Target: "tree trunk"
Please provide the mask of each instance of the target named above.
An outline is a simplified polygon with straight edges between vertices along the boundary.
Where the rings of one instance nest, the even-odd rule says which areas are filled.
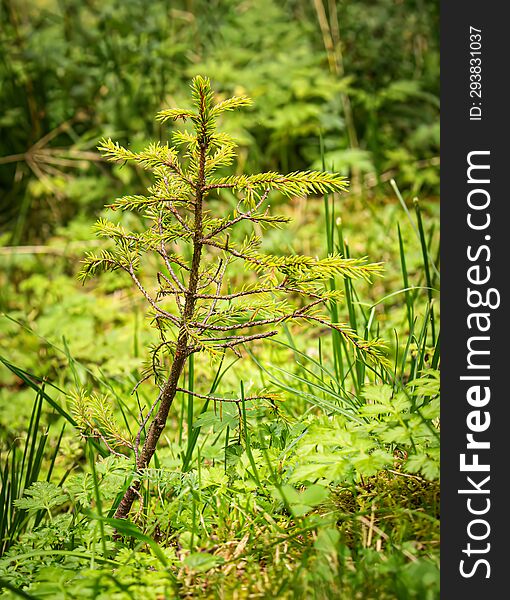
[[[185,295],[185,303],[182,318],[183,322],[176,345],[175,353],[169,376],[161,395],[160,406],[156,415],[151,424],[136,466],[138,474],[147,468],[156,450],[158,441],[165,427],[170,409],[175,397],[177,386],[187,358],[190,354],[188,347],[188,337],[186,325],[192,320],[195,306],[199,275],[200,262],[203,243],[203,222],[202,217],[205,182],[205,167],[207,148],[207,143],[204,133],[200,143],[200,160],[195,200],[193,248],[193,254],[188,285]],[[118,519],[126,519],[135,500],[139,495],[141,483],[138,479],[126,491],[115,513],[114,517]]]
[[[163,391],[160,406],[155,418],[152,422],[136,466],[138,473],[147,468],[156,450],[158,441],[164,429],[172,403],[176,393],[177,384],[185,363],[187,356],[186,350],[187,338],[187,334],[181,334],[177,343],[176,352],[169,377]],[[141,482],[137,479],[126,491],[116,511],[114,517],[118,519],[123,519],[127,518],[133,503],[139,495],[139,490],[141,486]]]

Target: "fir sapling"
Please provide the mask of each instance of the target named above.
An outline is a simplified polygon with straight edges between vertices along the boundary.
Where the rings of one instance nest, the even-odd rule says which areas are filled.
[[[342,192],[347,190],[347,180],[335,173],[311,171],[295,172],[285,175],[274,172],[218,177],[215,171],[234,162],[236,145],[231,137],[217,130],[217,119],[223,113],[251,105],[248,97],[235,97],[216,103],[208,78],[195,77],[191,83],[193,109],[189,110],[171,109],[161,111],[157,116],[158,121],[188,121],[193,129],[176,129],[172,135],[173,145],[152,142],[143,152],[133,152],[108,139],[101,142],[100,151],[111,161],[132,162],[153,173],[153,184],[144,195],[126,196],[116,200],[110,205],[113,210],[138,212],[147,227],[142,231],[130,232],[120,225],[101,218],[96,225],[97,233],[113,242],[109,248],[85,257],[80,275],[83,280],[101,270],[126,272],[147,302],[160,336],[160,343],[153,350],[152,360],[153,374],[161,391],[152,406],[136,425],[137,437],[128,441],[116,428],[112,414],[98,401],[91,404],[83,395],[75,401],[75,413],[83,430],[102,439],[113,453],[120,444],[133,454],[137,472],[117,507],[115,518],[127,518],[134,501],[140,497],[140,476],[150,463],[166,424],[173,401],[178,391],[208,397],[179,387],[185,363],[193,353],[206,352],[213,357],[230,351],[238,355],[243,345],[277,335],[280,324],[292,322],[308,322],[336,330],[358,355],[379,365],[385,360],[378,341],[361,339],[348,325],[329,321],[327,303],[342,300],[340,291],[328,291],[326,283],[334,276],[367,279],[380,273],[381,265],[368,263],[365,259],[345,258],[335,253],[321,259],[298,255],[276,256],[261,251],[261,238],[253,233],[240,242],[232,241],[231,231],[243,221],[257,226],[257,231],[269,227],[280,227],[288,221],[286,217],[269,214],[268,196],[273,190],[287,197]],[[243,261],[245,268],[256,273],[256,281],[234,290],[229,281],[229,269],[234,261]],[[143,285],[140,273],[142,258],[150,252],[161,263],[151,289]],[[237,198],[237,206],[232,212],[222,200],[221,190],[228,190]],[[245,399],[256,400],[271,397],[266,392]],[[214,401],[241,401],[215,395]]]

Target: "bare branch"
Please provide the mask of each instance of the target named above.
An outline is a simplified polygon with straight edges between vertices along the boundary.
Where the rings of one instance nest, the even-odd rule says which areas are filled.
[[[218,275],[216,294],[219,295],[225,274],[227,266],[228,266],[228,261],[225,261],[225,265],[221,271]],[[206,324],[215,311],[218,300],[217,298],[213,300],[208,313],[204,320]],[[224,261],[220,260],[220,268],[223,262]]]
[[[221,232],[235,224],[241,221],[246,219],[250,220],[254,212],[256,212],[267,198],[270,190],[268,188],[261,197],[254,208],[245,213],[241,213],[235,218],[229,221],[218,227],[207,235],[205,238],[207,240],[212,238]]]
[[[287,320],[307,317],[306,312],[317,305],[327,301],[326,299],[320,298],[313,302],[291,313],[267,319],[263,319],[230,325],[221,326],[219,325],[209,325],[203,322],[201,323],[190,323],[189,325],[198,329],[216,331],[232,331],[238,329],[248,328],[271,324],[276,324]]]
[[[177,265],[184,270],[189,272],[190,270],[189,266],[185,264],[184,260],[183,260],[179,257],[173,254],[163,253],[160,249],[156,249],[156,251],[164,260],[165,258],[171,263],[173,263]]]
[[[217,402],[240,403],[244,401],[265,400],[274,400],[274,395],[269,394],[267,395],[253,396],[249,396],[244,398],[225,398],[208,395],[201,394],[182,388],[177,388],[176,391],[191,395],[202,399],[211,400]]]
[[[152,414],[155,408],[160,401],[162,392],[160,393],[155,401],[152,405],[147,414],[143,419],[140,424],[135,440],[134,448],[136,465],[138,469],[142,466],[139,463],[139,451],[138,453],[140,443],[141,435],[144,428]],[[142,414],[139,415],[142,417]]]
[[[202,243],[209,246],[215,247],[222,250],[227,252],[238,258],[247,261],[263,266],[265,264],[257,259],[248,256],[238,251],[233,248],[229,247],[228,242],[224,245],[213,241],[210,239],[202,239]]]
[[[133,268],[132,263],[127,270],[133,280],[138,288],[142,293],[151,306],[160,314],[171,320],[175,325],[180,325],[179,320],[173,315],[162,309],[157,305],[155,301],[148,293],[137,278]]]
[[[251,290],[247,290],[240,292],[229,294],[222,295],[218,294],[197,294],[195,298],[199,299],[224,300],[226,301],[249,295],[253,295],[273,292],[274,291],[284,291],[284,289],[279,287],[272,288],[259,288]]]
[[[158,296],[170,295],[174,295],[176,304],[181,315],[182,318],[183,314],[183,307],[182,307],[179,295],[183,293],[182,291],[177,289],[171,281],[162,273],[158,272],[157,276],[158,282],[161,286],[160,279],[161,276],[170,287],[171,289],[170,291],[166,290],[160,290],[157,295]]]
[[[229,341],[224,342],[226,343],[214,344],[214,348],[232,348],[240,344],[253,341],[257,339],[261,339],[277,335],[278,332],[275,330],[247,336],[234,336],[230,338],[222,338]],[[217,339],[220,341],[220,338]]]
[[[236,184],[230,183],[219,183],[217,184],[210,184],[205,187],[205,191],[208,191],[216,189],[231,189],[237,186],[234,185]]]
[[[108,451],[112,454],[118,457],[122,458],[126,458],[126,455],[118,452],[111,446],[105,436],[94,426],[87,423],[87,424],[91,429],[91,434],[86,434],[82,432],[80,434],[82,438],[87,439],[100,439],[105,445]],[[124,445],[129,448],[133,448],[131,445],[127,444],[127,440],[125,440]]]
[[[153,374],[149,373],[148,374],[140,379],[135,385],[130,395],[133,395],[137,390],[139,386],[149,379],[152,375]]]
[[[181,168],[179,164],[175,163],[176,162],[165,161],[164,164],[177,174],[180,179],[187,184],[192,188],[196,187],[193,181],[187,178],[184,172]]]
[[[321,295],[313,292],[300,289],[298,288],[290,287],[286,286],[284,281],[277,286],[247,290],[230,294],[219,295],[213,294],[197,294],[196,299],[215,299],[227,301],[249,295],[255,295],[276,292],[289,293],[293,292],[300,295],[318,299],[322,299]]]
[[[172,279],[175,283],[180,291],[185,293],[186,289],[185,286],[182,284],[173,270],[168,254],[167,254],[163,238],[163,229],[161,215],[158,219],[158,225],[159,231],[162,237],[161,242],[161,255],[163,256],[165,264],[170,275]]]
[[[217,278],[221,268],[223,262],[221,259],[213,276],[210,274],[207,269],[206,269],[198,274],[199,283],[197,286],[197,290],[204,289],[208,287],[212,284],[218,284],[218,280]],[[208,281],[204,283],[200,283],[204,278]],[[197,299],[198,295],[195,291],[194,298]]]
[[[187,232],[191,234],[192,230],[185,221],[179,213],[178,211],[170,200],[168,204],[168,208],[172,213],[176,219]]]
[[[164,289],[157,293],[160,295],[170,295],[182,293],[174,286],[176,285],[161,272],[158,272],[157,275],[158,282],[161,287],[161,278],[170,286],[170,290]]]

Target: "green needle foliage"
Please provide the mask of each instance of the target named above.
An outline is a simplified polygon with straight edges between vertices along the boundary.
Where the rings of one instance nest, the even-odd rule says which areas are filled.
[[[297,255],[274,256],[261,251],[261,238],[253,233],[240,242],[231,240],[231,232],[240,222],[250,222],[258,231],[267,227],[281,227],[288,218],[269,213],[268,197],[272,190],[288,196],[345,192],[347,181],[338,174],[312,171],[295,172],[285,175],[273,172],[223,177],[216,175],[217,169],[233,164],[236,145],[231,137],[217,130],[217,120],[222,113],[251,105],[249,97],[234,97],[216,104],[209,80],[199,76],[191,82],[193,110],[176,109],[162,110],[156,118],[162,122],[181,120],[191,122],[192,130],[177,131],[172,134],[173,146],[156,142],[137,154],[108,139],[101,142],[100,149],[109,160],[123,163],[130,161],[153,173],[154,182],[145,195],[128,196],[115,200],[110,206],[115,210],[139,212],[146,229],[134,232],[102,218],[96,224],[97,233],[113,242],[110,248],[86,256],[80,276],[83,280],[99,271],[125,270],[148,303],[162,340],[152,353],[153,373],[161,391],[147,415],[141,416],[136,439],[131,443],[138,473],[147,467],[154,454],[176,393],[180,391],[203,398],[208,397],[179,387],[179,381],[187,360],[193,353],[206,352],[213,358],[229,351],[239,355],[239,346],[274,336],[283,323],[306,322],[337,331],[360,357],[379,365],[385,361],[379,342],[362,339],[346,324],[329,322],[328,302],[340,302],[342,293],[327,288],[332,276],[367,279],[381,272],[381,264],[368,264],[365,258],[346,258],[334,253],[323,259]],[[113,425],[99,435],[100,424],[112,422],[109,413],[102,419],[98,411],[104,403],[96,402],[93,409],[87,410],[81,402],[77,413],[83,428],[107,441],[110,448],[131,445],[124,439],[112,440]],[[139,275],[143,256],[150,253],[157,257],[161,266],[152,290],[145,288]],[[234,261],[243,261],[245,268],[254,272],[255,283],[233,290],[229,280],[229,268]],[[117,509],[116,518],[126,518],[136,498],[140,498],[140,479],[136,478],[124,495]],[[238,200],[234,212],[221,207],[221,190],[229,190]],[[215,401],[240,402],[244,399],[215,397]],[[270,394],[262,393],[243,400],[271,398]],[[147,434],[141,439],[147,425]]]

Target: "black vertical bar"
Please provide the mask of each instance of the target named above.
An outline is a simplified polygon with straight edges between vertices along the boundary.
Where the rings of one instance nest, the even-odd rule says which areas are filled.
[[[510,192],[505,180],[510,176],[510,127],[506,107],[510,105],[508,91],[509,24],[503,13],[507,3],[443,0],[441,8],[441,216],[442,262],[441,320],[443,324],[442,399],[442,466],[441,597],[446,598],[479,599],[510,598],[510,570],[508,545],[510,522],[507,506],[510,502],[508,458],[510,454],[510,391],[506,381],[510,373],[510,355],[505,341],[510,338],[507,318],[510,234],[506,209],[510,202]],[[476,166],[468,173],[469,161]]]

